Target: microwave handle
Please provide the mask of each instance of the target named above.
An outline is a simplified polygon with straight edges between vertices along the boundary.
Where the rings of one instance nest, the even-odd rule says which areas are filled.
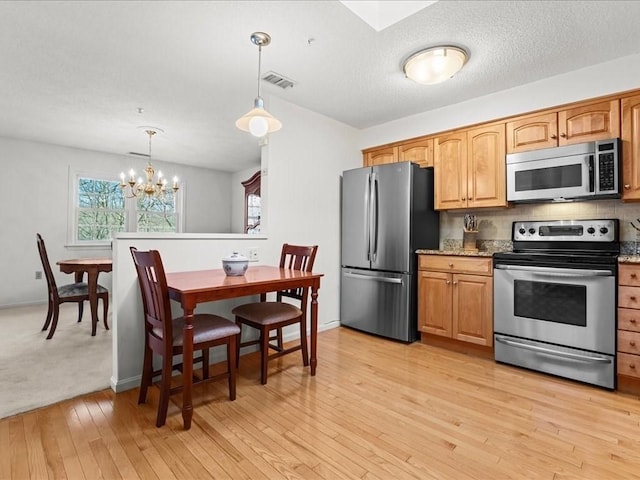
[[[594,155],[589,155],[587,160],[588,164],[589,182],[589,192],[595,193],[595,172]]]

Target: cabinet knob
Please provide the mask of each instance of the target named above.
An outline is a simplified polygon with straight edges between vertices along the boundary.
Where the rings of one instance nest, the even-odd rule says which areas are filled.
[[[635,318],[631,318],[633,319],[630,319],[630,323],[634,324],[636,323],[636,319]]]
[[[453,284],[456,285],[459,283],[457,281],[453,281]]]
[[[631,340],[630,342],[630,346],[635,347],[636,343],[635,341]]]
[[[462,197],[461,200],[464,201],[467,199],[464,197]]]
[[[636,278],[637,276],[637,274],[635,273],[631,273],[630,276],[632,278]]]
[[[636,296],[630,296],[629,298],[631,299],[629,300],[636,301]]]
[[[562,133],[559,135],[563,138],[566,138],[567,136],[567,134],[566,133]]]
[[[449,285],[451,282],[448,280],[446,280],[446,284]]]
[[[634,364],[630,364],[629,367],[631,369],[635,369],[635,365]]]
[[[625,184],[624,187],[624,188],[628,190],[629,188],[630,190],[630,186],[629,184]]]
[[[474,198],[470,196],[469,195],[468,199],[471,200]]]
[[[549,137],[552,139],[557,139],[557,135],[555,134],[553,134]]]
[[[450,263],[448,264],[451,269],[453,267],[453,263]]]

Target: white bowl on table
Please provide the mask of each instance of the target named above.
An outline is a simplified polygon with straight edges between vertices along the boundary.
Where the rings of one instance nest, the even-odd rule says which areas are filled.
[[[233,252],[232,254],[227,256],[222,259],[222,265],[225,272],[227,276],[242,276],[246,271],[248,267],[248,259],[242,255],[237,252]]]

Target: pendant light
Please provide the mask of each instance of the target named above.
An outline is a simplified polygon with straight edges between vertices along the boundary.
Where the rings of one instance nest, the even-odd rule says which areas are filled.
[[[250,40],[253,44],[257,45],[259,50],[258,71],[258,94],[254,101],[254,108],[235,122],[237,128],[243,131],[249,132],[256,137],[262,137],[269,133],[279,130],[282,126],[281,122],[267,112],[264,108],[264,103],[260,94],[261,70],[261,51],[263,46],[268,46],[271,41],[271,37],[267,33],[261,32],[255,32],[251,34]]]

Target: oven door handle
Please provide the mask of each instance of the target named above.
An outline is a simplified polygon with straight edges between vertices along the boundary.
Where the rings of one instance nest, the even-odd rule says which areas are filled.
[[[511,346],[558,357],[563,358],[580,361],[586,363],[610,363],[612,362],[611,358],[594,357],[567,352],[559,351],[539,346],[527,344],[512,340],[496,335],[495,340],[501,343]]]
[[[507,265],[499,264],[494,266],[495,269],[504,270],[522,271],[541,274],[550,274],[561,277],[581,277],[604,276],[614,276],[613,272],[606,270],[577,269],[559,268],[550,268],[534,266]]]

